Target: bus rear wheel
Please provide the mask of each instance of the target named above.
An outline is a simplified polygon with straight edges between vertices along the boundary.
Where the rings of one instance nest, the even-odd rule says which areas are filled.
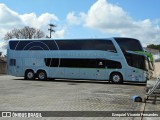
[[[37,76],[39,80],[46,80],[47,79],[47,75],[45,71],[41,70],[37,72]]]
[[[35,75],[33,70],[27,70],[25,73],[25,79],[30,80],[31,80],[35,79]]]
[[[115,84],[119,84],[123,82],[123,78],[121,74],[117,72],[113,73],[112,73],[110,77],[111,82]]]

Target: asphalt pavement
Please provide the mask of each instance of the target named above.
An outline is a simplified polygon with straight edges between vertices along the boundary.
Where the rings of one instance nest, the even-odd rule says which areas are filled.
[[[28,120],[33,119],[50,120],[54,119],[59,120],[65,119],[70,120],[84,120],[82,119],[91,120],[150,120],[160,120],[160,102],[158,101],[154,105],[152,100],[144,101],[144,99],[146,96],[145,86],[143,84],[129,83],[119,84],[121,85],[114,84],[104,81],[82,80],[65,80],[63,79],[42,81],[36,80],[25,80],[21,77],[15,77],[7,75],[0,75],[0,112],[8,112],[19,111],[17,112],[26,111],[40,111],[44,114],[46,112],[51,116],[39,118],[22,118]],[[141,111],[145,113],[144,115],[150,114],[150,117],[134,116],[133,115],[129,117],[127,115],[137,111]],[[142,97],[143,101],[141,102],[134,102],[132,97],[136,95]],[[17,117],[15,113],[12,118],[6,117],[0,118],[5,120],[22,119]],[[157,81],[155,80],[149,80],[146,84],[152,86]],[[60,115],[57,117],[50,117],[54,115]],[[69,113],[63,112],[64,111],[69,111]],[[76,117],[78,113],[79,117]],[[72,115],[76,115],[73,118]],[[126,115],[125,117],[121,115]],[[108,116],[105,114],[109,114]]]

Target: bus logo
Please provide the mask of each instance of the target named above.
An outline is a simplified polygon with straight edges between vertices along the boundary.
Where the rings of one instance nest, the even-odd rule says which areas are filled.
[[[11,112],[2,112],[2,117],[11,117]]]

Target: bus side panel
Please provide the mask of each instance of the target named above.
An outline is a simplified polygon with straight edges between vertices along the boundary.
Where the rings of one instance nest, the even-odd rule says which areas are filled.
[[[33,69],[31,70],[36,71],[36,67],[37,63],[36,58],[24,58],[24,74],[27,69]]]
[[[48,79],[49,78],[65,78],[65,73],[66,75],[65,71],[66,70],[58,67],[45,67],[45,70],[47,74]]]
[[[24,67],[23,64],[23,58],[16,58],[16,70],[15,68],[16,72],[16,76],[24,77],[22,76],[24,76],[23,67]]]
[[[82,79],[97,79],[97,72],[95,68],[80,68],[80,73],[78,74],[80,74],[79,78]]]
[[[17,56],[17,54],[15,54],[15,53],[8,50],[7,51],[7,72],[10,76],[11,75],[19,77],[22,77],[24,75],[23,72],[23,59]]]
[[[76,68],[66,68],[65,71],[65,78],[79,78],[80,76],[80,71],[79,73],[80,70]],[[62,69],[63,69],[63,68],[62,67]]]
[[[129,68],[131,69],[126,69],[126,73],[125,71],[126,74],[125,81],[138,82],[146,82],[146,76],[144,71],[142,70],[141,70],[134,68]]]

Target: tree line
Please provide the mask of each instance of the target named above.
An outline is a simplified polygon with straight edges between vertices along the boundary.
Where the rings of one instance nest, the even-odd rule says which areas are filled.
[[[25,26],[24,28],[18,29],[15,28],[9,32],[6,33],[4,37],[4,40],[7,40],[15,38],[20,39],[27,39],[40,38],[44,38],[45,36],[44,32],[39,29],[33,28],[34,27]]]
[[[146,46],[148,47],[146,48],[150,48],[160,50],[160,44],[157,45],[151,44]]]

